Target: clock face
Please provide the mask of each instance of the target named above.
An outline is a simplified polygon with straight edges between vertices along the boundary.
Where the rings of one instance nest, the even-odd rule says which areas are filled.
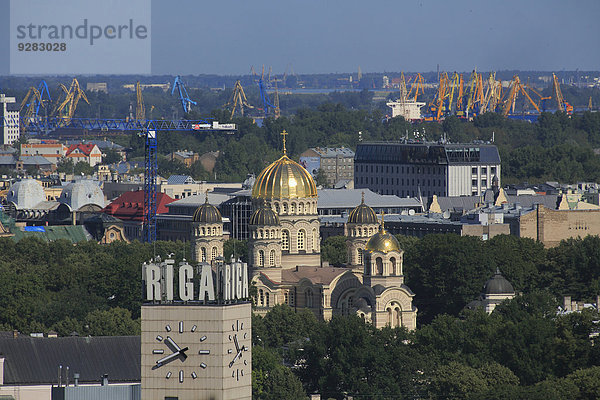
[[[203,362],[198,363],[193,361],[198,359],[195,355],[210,355],[210,350],[202,350],[202,343],[208,338],[199,332],[197,325],[186,326],[183,320],[172,324],[167,324],[164,329],[164,335],[160,334],[156,336],[157,346],[152,350],[152,354],[157,357],[153,370],[164,370],[164,375],[165,379],[177,379],[179,383],[183,383],[185,379],[190,378],[194,380],[198,378],[198,373],[202,370],[207,368],[207,364]],[[189,374],[184,371],[190,371]]]
[[[237,320],[232,324],[230,333],[228,334],[228,338],[232,346],[227,351],[228,355],[232,357],[229,367],[232,372],[231,377],[237,381],[239,381],[244,375],[244,369],[248,364],[248,357],[243,354],[249,350],[250,340],[248,333],[244,328],[244,323]]]

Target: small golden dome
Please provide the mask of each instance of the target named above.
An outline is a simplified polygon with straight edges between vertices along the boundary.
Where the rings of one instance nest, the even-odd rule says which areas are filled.
[[[208,197],[206,197],[205,203],[196,209],[193,216],[193,222],[206,223],[222,223],[222,217],[220,212],[215,206],[211,205],[208,201]]]
[[[348,217],[348,223],[361,224],[377,224],[379,223],[377,215],[373,209],[364,203],[364,193],[363,191],[361,204],[354,208],[350,213]]]
[[[317,197],[317,192],[316,185],[312,177],[304,167],[292,160],[285,154],[283,156],[264,169],[258,176],[253,186],[252,193],[253,198],[271,199],[276,198],[281,199],[302,198]]]
[[[369,239],[365,247],[365,250],[370,252],[379,251],[377,252],[387,253],[391,251],[400,251],[400,246],[398,240],[391,234],[384,229],[381,225],[379,231]]]

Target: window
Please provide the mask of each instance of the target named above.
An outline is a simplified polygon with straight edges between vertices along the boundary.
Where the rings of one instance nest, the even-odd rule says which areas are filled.
[[[486,175],[487,173],[487,167],[481,167],[481,173],[482,175]]]
[[[477,179],[472,179],[472,186],[475,187],[477,186]]]
[[[305,307],[312,307],[313,305],[313,297],[312,290],[309,288],[307,288],[305,292]]]
[[[302,229],[301,228],[298,232],[297,241],[297,246],[298,250],[305,250],[305,239],[306,235],[304,230]]]
[[[376,261],[377,275],[383,275],[383,261],[381,257],[377,257]]]
[[[289,251],[289,231],[285,230],[282,230],[282,240],[281,249],[285,251]]]
[[[398,275],[398,273],[396,269],[396,261],[395,257],[391,257],[390,260],[391,271],[391,275]]]
[[[482,179],[481,184],[482,188],[486,188],[487,186],[487,181],[486,179]]]
[[[211,251],[211,260],[212,260],[216,259],[217,255],[217,247],[213,247]]]
[[[262,267],[264,266],[265,256],[264,252],[263,250],[259,250],[258,255],[258,265]]]
[[[264,293],[262,289],[260,289],[259,292],[259,304],[257,305],[261,306],[264,306]]]
[[[270,305],[270,297],[268,292],[266,292],[265,295],[266,303],[266,307],[269,307]]]
[[[492,167],[491,166],[490,171],[492,175],[496,175],[496,167]]]
[[[316,251],[317,247],[317,241],[318,239],[317,232],[316,228],[313,228],[312,233],[312,247],[313,251]]]
[[[477,167],[472,167],[472,173],[473,175],[477,175]]]
[[[269,254],[269,265],[271,266],[275,266],[275,250],[271,250]]]
[[[362,264],[363,262],[363,250],[360,248],[357,249],[357,254],[358,264]]]
[[[205,247],[202,247],[201,250],[201,261],[206,262],[207,260],[207,252]]]

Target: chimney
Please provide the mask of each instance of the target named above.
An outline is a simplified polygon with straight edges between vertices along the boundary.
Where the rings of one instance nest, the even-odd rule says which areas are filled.
[[[4,367],[5,357],[2,355],[0,355],[0,385],[3,385],[4,383]]]
[[[571,297],[569,296],[564,296],[563,307],[565,311],[572,311],[571,308],[572,306],[571,301]]]
[[[108,374],[103,374],[101,377],[101,386],[108,386]]]
[[[74,386],[77,387],[78,385],[79,377],[80,379],[80,374],[78,373],[74,373],[73,378],[74,376]]]
[[[17,338],[19,334],[18,330],[13,330],[13,338],[15,339]]]

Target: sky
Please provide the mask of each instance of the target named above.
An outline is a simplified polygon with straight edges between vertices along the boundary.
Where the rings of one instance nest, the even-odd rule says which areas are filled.
[[[409,71],[414,72],[435,71],[438,65],[443,71],[500,70],[600,70],[600,48],[596,45],[600,34],[600,0],[559,1],[555,0],[367,0],[218,0],[209,1],[187,0],[149,0],[151,4],[151,74],[208,74],[229,75],[248,74],[251,67],[271,66],[277,74],[292,69],[299,74],[356,72],[359,66],[363,72]],[[6,35],[6,13],[0,12],[0,34]],[[0,56],[0,73],[7,73],[6,61]],[[0,55],[8,52],[6,43],[0,43]],[[4,7],[9,0],[0,0],[0,11]],[[12,0],[26,2],[35,0]]]

